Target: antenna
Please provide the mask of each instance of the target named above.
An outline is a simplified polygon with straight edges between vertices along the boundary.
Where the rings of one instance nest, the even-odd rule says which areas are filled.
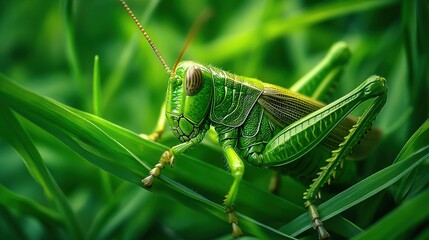
[[[206,9],[198,18],[191,28],[187,36],[181,51],[178,56],[173,66],[171,74],[171,77],[174,77],[175,75],[176,68],[179,62],[186,51],[188,47],[194,38],[196,34],[200,29],[204,22],[205,23],[212,15],[212,11],[211,13],[210,9]]]
[[[154,52],[157,56],[167,73],[170,73],[171,71],[169,67],[167,65],[164,59],[152,41],[147,33],[141,25],[137,18],[136,18],[134,14],[130,8],[124,0],[119,0],[122,4],[126,10],[132,18],[140,30],[143,34],[149,44]]]

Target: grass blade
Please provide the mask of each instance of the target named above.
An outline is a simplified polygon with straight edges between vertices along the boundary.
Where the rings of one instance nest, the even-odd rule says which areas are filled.
[[[61,216],[56,212],[39,204],[34,201],[19,195],[11,191],[2,185],[0,185],[0,204],[9,209],[14,209],[24,214],[32,216],[40,220],[47,226],[54,227],[55,223],[57,226],[63,224]]]
[[[394,239],[398,237],[405,232],[414,228],[422,222],[427,219],[429,219],[429,208],[425,207],[429,199],[429,189],[426,189],[425,191],[413,198],[406,201],[378,222],[370,227],[368,230],[352,239],[358,240],[361,239],[376,239],[374,238],[383,239],[383,238],[390,239]]]
[[[414,130],[426,119],[427,115],[420,114],[421,111],[428,113],[427,101],[429,103],[429,98],[425,91],[420,91],[423,89],[429,89],[429,71],[428,67],[429,61],[429,48],[427,43],[429,40],[429,34],[427,30],[427,23],[429,20],[429,7],[428,2],[423,0],[409,1],[404,0],[402,3],[402,15],[404,42],[407,56],[408,76],[408,84],[413,94],[410,95],[414,108],[421,110],[419,111],[414,111],[410,120],[412,125],[410,129]]]
[[[94,115],[101,116],[100,107],[100,102],[101,98],[100,93],[100,72],[99,61],[99,57],[97,54],[94,58],[93,80],[93,99],[92,104],[93,102],[93,108],[92,110]]]
[[[424,187],[428,184],[427,171],[424,170],[427,169],[427,163],[420,166],[408,174],[392,187],[393,194],[396,202],[400,202],[408,197],[412,197],[417,193]],[[424,148],[429,146],[429,118],[416,132],[408,141],[395,160],[395,163],[404,161],[406,159],[412,154],[420,149]]]
[[[2,227],[2,235],[5,236],[12,235],[17,239],[25,239],[27,238],[22,230],[19,226],[19,221],[14,217],[10,211],[8,211],[8,207],[0,206],[0,213],[2,217],[1,219],[0,217],[0,223]]]
[[[2,104],[0,104],[0,111],[2,116],[0,119],[0,126],[1,124],[0,132],[1,136],[11,144],[19,153],[23,159],[29,171],[35,180],[41,185],[47,196],[47,198],[54,202],[54,203],[58,209],[71,237],[75,239],[82,239],[83,234],[75,216],[63,193],[43,162],[41,157],[34,145],[30,137],[22,127],[19,122],[9,108],[6,107]]]
[[[81,69],[79,64],[78,53],[76,44],[75,39],[75,32],[73,16],[73,0],[62,0],[64,9],[63,11],[65,24],[66,28],[66,50],[68,63],[71,69],[72,75],[76,82],[76,87],[79,91],[79,98],[82,102],[80,103],[85,107],[87,107],[87,87],[85,82],[82,76]]]

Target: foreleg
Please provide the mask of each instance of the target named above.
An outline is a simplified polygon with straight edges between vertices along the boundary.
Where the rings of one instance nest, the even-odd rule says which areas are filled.
[[[201,142],[205,135],[205,132],[202,132],[194,138],[191,139],[187,142],[182,143],[171,148],[171,149],[164,152],[159,161],[151,171],[150,171],[148,176],[142,180],[143,185],[147,188],[151,187],[155,177],[157,177],[160,175],[160,171],[164,168],[166,164],[169,164],[172,168],[174,164],[174,157],[184,152],[189,148],[194,146]]]

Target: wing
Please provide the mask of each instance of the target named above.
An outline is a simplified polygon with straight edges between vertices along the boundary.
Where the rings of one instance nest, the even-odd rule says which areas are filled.
[[[283,128],[303,117],[325,106],[326,105],[309,97],[275,85],[264,83],[264,90],[257,102],[266,110],[271,120],[273,121]],[[344,141],[344,137],[349,134],[349,129],[356,123],[357,118],[353,116],[348,116],[336,126],[333,131],[320,143],[325,147],[331,151],[337,149],[340,143]],[[381,131],[376,128],[372,128],[372,130],[362,138],[362,145],[356,147],[353,152],[352,158],[358,159],[363,158],[369,154],[377,144],[381,137]]]

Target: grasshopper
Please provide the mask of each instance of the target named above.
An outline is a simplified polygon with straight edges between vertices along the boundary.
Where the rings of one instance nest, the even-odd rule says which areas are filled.
[[[327,105],[305,95],[324,91],[332,85],[333,80],[338,78],[344,65],[350,57],[350,50],[344,42],[335,43],[324,59],[311,71],[289,89],[263,82],[257,79],[232,74],[212,66],[207,66],[191,61],[180,61],[187,44],[182,51],[172,69],[168,67],[161,55],[126,3],[120,0],[143,34],[169,75],[167,94],[163,109],[166,115],[160,118],[157,129],[148,137],[154,141],[161,136],[166,121],[174,135],[182,142],[163,153],[158,163],[142,181],[144,187],[150,188],[166,164],[173,165],[175,156],[200,143],[209,129],[213,127],[217,134],[219,143],[222,149],[234,180],[224,201],[224,205],[228,222],[232,225],[232,236],[236,237],[243,234],[239,226],[234,204],[244,172],[243,159],[257,167],[268,167],[280,172],[303,178],[310,178],[309,188],[303,193],[304,205],[308,210],[313,227],[318,233],[320,239],[326,239],[330,236],[323,226],[314,201],[319,198],[321,188],[333,178],[338,168],[342,166],[344,160],[349,157],[356,158],[368,154],[369,150],[358,146],[358,141],[376,142],[380,136],[380,131],[371,131],[373,121],[386,102],[387,94],[386,80],[378,76],[371,76],[348,94]],[[352,110],[369,99],[371,103],[359,118],[349,116]]]

